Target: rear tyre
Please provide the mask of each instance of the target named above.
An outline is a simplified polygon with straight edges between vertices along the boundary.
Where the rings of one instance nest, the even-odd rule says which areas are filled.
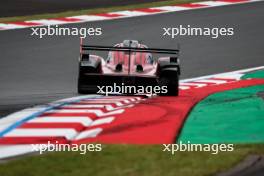
[[[167,93],[161,93],[160,96],[178,96],[179,92],[179,85],[178,74],[175,79],[175,77],[171,77],[167,76],[160,77],[159,82],[159,86],[166,86],[167,88]]]
[[[86,80],[85,82],[82,78],[79,78],[78,81],[78,86],[77,90],[78,88],[78,93],[81,94],[97,94],[97,86],[95,85],[91,85],[85,84]]]
[[[81,82],[83,82],[81,78],[78,78],[78,86],[77,90],[78,88],[78,93],[81,94],[86,94],[86,92],[84,88],[83,87],[83,83]]]

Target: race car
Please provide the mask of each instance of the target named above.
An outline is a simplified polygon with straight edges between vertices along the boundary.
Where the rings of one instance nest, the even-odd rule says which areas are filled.
[[[111,85],[114,83],[122,85],[161,86],[166,86],[167,90],[166,93],[159,95],[172,96],[177,96],[179,91],[179,78],[180,74],[179,55],[179,49],[166,49],[148,48],[147,46],[136,40],[125,40],[121,43],[116,44],[112,47],[106,46],[84,45],[81,39],[79,65],[78,88],[78,93],[83,94],[96,94],[98,91],[98,87],[105,85]],[[105,51],[107,56],[104,58],[98,55],[92,54],[91,52]],[[159,56],[155,57],[152,55],[171,55],[164,57]]]

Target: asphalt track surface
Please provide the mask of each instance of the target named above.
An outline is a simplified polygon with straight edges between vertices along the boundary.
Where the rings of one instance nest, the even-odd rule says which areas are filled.
[[[171,13],[142,17],[121,19],[109,21],[102,21],[78,24],[64,25],[70,27],[103,27],[103,35],[99,37],[91,37],[86,41],[92,44],[112,45],[127,38],[143,40],[148,45],[152,47],[173,48],[179,42],[181,46],[182,79],[223,72],[264,65],[264,52],[263,48],[264,38],[263,32],[264,6],[264,2],[255,3],[213,8]],[[78,65],[77,59],[79,50],[79,37],[47,37],[43,39],[39,39],[35,36],[30,36],[32,30],[28,29],[22,29],[20,30],[0,31],[0,49],[1,53],[0,62],[0,116],[32,105],[44,103],[61,98],[73,96],[77,95],[76,88]],[[235,27],[235,35],[231,37],[221,37],[217,39],[212,39],[208,37],[180,37],[175,39],[171,39],[167,37],[162,37],[163,27],[171,27],[181,25],[179,24],[201,27]],[[255,166],[246,175],[262,175],[263,171],[263,167]]]
[[[140,3],[147,3],[151,2],[164,1],[162,0],[95,0],[97,1],[91,0],[63,0],[63,4],[61,0],[7,0],[9,1],[5,1],[4,5],[0,5],[0,17],[5,17],[22,16],[39,14],[48,13],[55,13],[69,11],[86,9],[103,8],[117,6],[130,5],[134,5]]]
[[[181,55],[182,75],[181,79],[194,77],[217,73],[264,65],[264,52],[263,48],[264,38],[263,32],[264,6],[264,2],[253,3],[204,9],[171,13],[131,18],[120,19],[108,21],[101,21],[78,24],[72,24],[64,25],[64,27],[101,27],[103,30],[103,35],[86,39],[89,44],[104,45],[112,45],[126,39],[136,39],[141,40],[151,47],[174,48],[178,42],[181,44]],[[79,42],[79,38],[75,36],[62,36],[52,37],[48,36],[42,39],[30,35],[32,31],[29,29],[20,29],[18,30],[0,31],[0,49],[1,53],[0,66],[0,116],[32,105],[46,103],[60,98],[69,97],[77,95],[76,91],[78,68]],[[185,26],[189,24],[196,27],[233,27],[235,30],[235,35],[230,37],[221,37],[214,39],[204,36],[197,37],[191,36],[180,37],[173,39],[163,36],[163,27],[176,27],[181,24]]]

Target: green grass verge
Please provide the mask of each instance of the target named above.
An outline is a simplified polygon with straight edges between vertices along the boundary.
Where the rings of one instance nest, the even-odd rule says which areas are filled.
[[[0,23],[9,22],[21,21],[30,20],[45,19],[50,18],[65,17],[79,15],[90,14],[103,13],[116,11],[133,9],[140,8],[154,7],[168,5],[173,5],[177,4],[193,2],[198,2],[203,0],[169,0],[167,1],[156,2],[150,3],[146,3],[134,5],[120,6],[105,8],[101,8],[85,10],[72,11],[68,11],[59,13],[51,13],[43,14],[28,16],[8,17],[6,17],[0,18]]]
[[[135,146],[137,145],[105,145],[102,151],[97,153],[93,152],[82,155],[76,152],[54,152],[41,155],[26,157],[0,164],[0,171],[1,175],[8,176],[26,175],[29,176],[56,176],[60,175],[67,176],[85,176],[89,175],[112,176],[135,176],[139,175],[144,176],[176,176],[202,176],[211,175],[217,172],[225,170],[233,166],[243,159],[247,154],[255,153],[264,154],[264,145],[245,145],[235,146],[234,151],[232,152],[223,152],[215,155],[205,152],[178,152],[174,155],[162,151],[163,147],[160,145]]]
[[[257,78],[263,79],[264,77],[264,70],[260,70],[258,71],[257,71],[245,74],[242,78],[243,79],[254,78],[258,79]]]
[[[184,142],[191,141],[191,143],[264,143],[264,134],[263,132],[264,120],[263,116],[264,112],[263,99],[256,94],[263,91],[264,91],[264,85],[258,85],[216,93],[209,96],[205,99],[198,103],[189,115],[187,120],[185,123],[178,140]]]
[[[256,94],[264,91],[264,85],[257,85],[259,86],[254,86],[226,91],[213,94],[204,99],[195,106],[185,123],[178,140],[184,142],[190,141],[194,143],[263,143],[264,141],[264,136],[263,129],[264,121],[263,116],[264,112],[263,99]],[[245,74],[241,79],[257,78],[262,80],[264,77],[264,70],[259,70]]]

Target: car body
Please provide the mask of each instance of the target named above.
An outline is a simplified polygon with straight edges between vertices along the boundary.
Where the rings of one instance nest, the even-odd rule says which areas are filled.
[[[124,40],[124,41],[113,46],[114,47],[100,46],[84,45],[81,43],[79,66],[78,92],[83,94],[89,93],[89,94],[98,92],[98,86],[105,85],[110,85],[114,83],[128,85],[157,86],[168,86],[168,92],[164,95],[178,95],[178,86],[180,71],[179,61],[178,56],[179,50],[165,49],[158,49],[148,48],[146,45],[142,44],[136,40]],[[90,53],[92,51],[109,51],[106,58]],[[154,58],[152,54],[170,54],[173,56]]]

